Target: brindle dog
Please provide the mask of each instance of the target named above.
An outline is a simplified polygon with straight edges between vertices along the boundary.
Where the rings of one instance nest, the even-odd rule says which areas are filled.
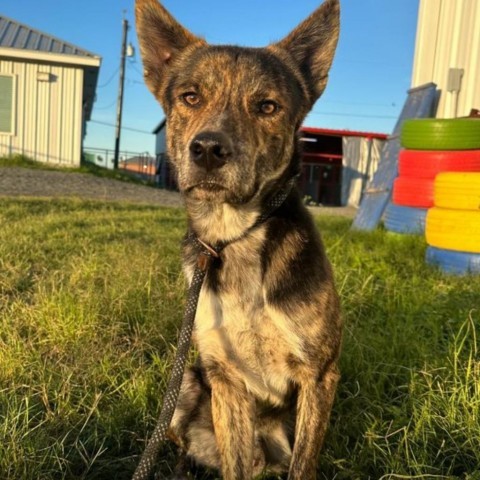
[[[266,469],[275,472],[287,472],[290,480],[315,480],[318,455],[323,442],[339,376],[337,367],[342,332],[340,308],[331,270],[319,234],[296,189],[292,190],[282,205],[263,224],[248,232],[268,203],[301,168],[297,132],[309,110],[325,88],[339,33],[339,0],[328,0],[284,39],[265,48],[242,48],[234,46],[211,46],[184,28],[155,0],[136,0],[136,18],[146,83],[164,109],[167,119],[167,147],[186,206],[190,231],[210,246],[237,239],[224,248],[219,259],[208,273],[200,296],[193,339],[200,355],[196,366],[187,370],[169,435],[194,462],[219,469],[226,480],[246,480]],[[184,247],[184,269],[190,281],[199,250],[187,235]],[[178,472],[176,478],[186,478],[186,474]]]

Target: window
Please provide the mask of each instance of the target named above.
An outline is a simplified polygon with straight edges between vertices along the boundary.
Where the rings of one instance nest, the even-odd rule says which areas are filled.
[[[13,76],[0,75],[0,133],[13,133]]]

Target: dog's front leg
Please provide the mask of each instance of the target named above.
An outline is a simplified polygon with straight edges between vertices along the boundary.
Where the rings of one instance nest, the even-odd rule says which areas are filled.
[[[305,377],[305,381],[300,384],[298,393],[297,408],[297,417],[295,431],[295,438],[293,454],[290,466],[288,480],[314,480],[316,476],[316,470],[318,457],[325,435],[339,377],[336,364],[331,364],[319,379],[310,375]]]
[[[244,382],[233,374],[231,375],[222,369],[221,375],[210,375],[212,390],[212,413],[216,440],[220,452],[223,478],[227,480],[248,480],[252,479],[253,465],[255,404],[253,397],[247,392]]]

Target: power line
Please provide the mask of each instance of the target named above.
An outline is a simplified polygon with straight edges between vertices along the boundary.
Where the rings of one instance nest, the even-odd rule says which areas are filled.
[[[391,104],[383,103],[374,103],[366,102],[344,101],[335,101],[321,100],[322,103],[334,104],[343,105],[353,105],[362,106],[383,107],[387,107],[391,108],[396,106],[395,102],[389,103]]]
[[[390,119],[397,119],[398,117],[399,116],[389,115],[382,115],[360,114],[349,113],[327,112],[322,112],[314,110],[313,109],[310,113],[312,114],[321,115],[339,116],[348,117],[369,118]]]
[[[132,84],[146,85],[145,84],[145,82],[131,79],[129,78],[127,78],[127,83]]]
[[[140,133],[151,135],[152,135],[152,131],[146,131],[130,127],[122,126],[122,130],[127,130],[135,132]],[[89,122],[93,123],[111,127],[116,128],[116,125],[106,122],[95,120],[93,119]]]
[[[103,84],[98,86],[98,88],[103,88],[105,87],[114,79],[120,68],[119,66],[113,73],[109,79]]]
[[[142,79],[144,75],[144,73],[142,72],[137,68],[136,67],[136,62],[135,60],[131,60],[130,62],[129,60],[129,66],[133,68],[137,73],[141,75]]]
[[[112,103],[107,106],[99,107],[94,106],[96,107],[94,107],[96,111],[97,110],[105,110],[110,108],[115,105],[116,101],[115,99]]]

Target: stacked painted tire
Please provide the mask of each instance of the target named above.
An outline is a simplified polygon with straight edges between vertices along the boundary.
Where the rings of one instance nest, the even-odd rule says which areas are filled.
[[[403,146],[408,149],[399,167],[400,178],[411,176],[415,180],[404,182],[400,180],[396,198],[409,199],[420,208],[428,208],[425,226],[426,239],[429,246],[427,250],[427,262],[438,265],[445,271],[451,273],[480,273],[480,121],[476,119],[422,119],[405,122],[401,138]]]
[[[445,272],[458,274],[473,273],[480,274],[480,172],[476,173],[441,173],[436,177],[434,189],[434,207],[428,211],[426,223],[426,239],[429,246],[427,250],[427,262],[439,265]]]
[[[385,214],[385,227],[389,230],[401,233],[423,233],[425,229],[426,216],[429,208],[433,207],[434,201],[434,181],[437,173],[445,172],[480,171],[480,122],[472,119],[417,119],[405,121],[402,129],[401,143],[404,148],[399,155],[399,175],[394,183],[392,199],[392,203],[387,208]]]

